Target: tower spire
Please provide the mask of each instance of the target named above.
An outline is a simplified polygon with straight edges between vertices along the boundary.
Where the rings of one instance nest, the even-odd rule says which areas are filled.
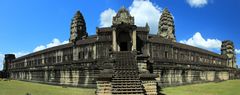
[[[159,21],[158,31],[158,35],[166,39],[173,40],[171,41],[176,42],[175,31],[175,27],[173,17],[170,12],[169,12],[167,8],[164,8],[164,9]]]
[[[81,12],[79,11],[78,10],[72,20],[71,24],[70,33],[70,37],[69,42],[74,43],[78,40],[82,40],[83,38],[88,36],[88,33],[86,31],[86,24],[83,16]]]

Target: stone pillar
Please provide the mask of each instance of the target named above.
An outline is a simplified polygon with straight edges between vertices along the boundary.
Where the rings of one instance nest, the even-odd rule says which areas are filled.
[[[132,35],[132,51],[137,49],[136,46],[136,39],[137,41],[136,36],[137,36],[136,33],[136,29],[134,29]]]
[[[97,53],[96,44],[94,44],[93,49],[93,59],[96,59],[97,57]]]
[[[48,70],[45,70],[44,73],[44,81],[47,82],[48,82]]]
[[[78,60],[78,48],[77,47],[73,47],[73,60],[75,60],[73,61]]]
[[[27,67],[27,59],[25,57],[24,62],[24,67]]]
[[[60,72],[60,80],[59,78],[60,84],[65,84],[65,69],[61,69]]]
[[[45,64],[45,58],[43,53],[41,56],[42,60],[42,64]]]
[[[60,62],[63,62],[63,51],[60,51],[60,58],[61,56],[60,60],[61,58]]]
[[[116,34],[116,30],[117,29],[113,28],[112,35],[112,45],[113,51],[117,51],[117,47]]]

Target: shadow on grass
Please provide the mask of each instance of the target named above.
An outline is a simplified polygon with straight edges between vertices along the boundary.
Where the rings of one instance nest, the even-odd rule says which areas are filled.
[[[162,92],[162,88],[159,86],[157,86],[158,94],[156,95],[167,95],[163,93]]]
[[[31,95],[31,93],[27,93],[24,95]]]

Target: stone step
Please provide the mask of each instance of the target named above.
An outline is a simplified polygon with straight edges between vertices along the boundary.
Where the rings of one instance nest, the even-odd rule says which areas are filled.
[[[135,74],[135,75],[139,73],[137,72],[127,71],[125,72],[113,72],[116,74]]]
[[[133,77],[135,77],[139,74],[137,73],[125,72],[127,73],[113,73],[116,75],[126,76],[130,76],[130,78]]]
[[[130,85],[132,86],[127,86],[123,87],[125,86],[120,87],[119,85],[119,88],[112,88],[112,90],[119,90],[123,91],[126,90],[124,91],[131,90],[142,90],[142,88],[140,86],[136,87],[132,87],[135,85]]]
[[[119,85],[125,86],[126,85],[141,85],[141,83],[137,82],[114,82],[113,81],[112,86]]]
[[[138,76],[135,74],[139,74],[137,73],[134,74],[130,73],[113,73],[116,75],[125,76],[134,77]]]
[[[138,80],[112,80],[112,82],[141,82]]]
[[[141,88],[114,88],[113,87],[112,92],[120,92],[118,93],[125,92],[129,92],[127,93],[131,92],[129,93],[134,92],[136,93],[137,92],[142,93],[143,91],[143,89]]]
[[[139,77],[135,77],[123,76],[117,76],[116,74],[115,78],[129,78],[129,80],[132,80],[137,78]]]
[[[139,94],[126,94],[129,95],[145,95],[141,93]],[[124,94],[111,94],[114,95],[126,95]]]
[[[119,67],[134,67],[138,65],[136,64],[122,63],[124,64],[116,64],[112,66]],[[127,64],[129,65],[126,65]]]
[[[123,68],[119,67],[117,68],[112,68],[116,71],[119,71],[124,70],[125,72],[129,72],[134,71],[139,68]],[[126,71],[129,70],[131,71]]]
[[[113,78],[113,80],[139,80],[140,81],[138,77],[134,78],[115,78],[117,77]]]
[[[121,95],[125,94],[130,95],[144,95],[143,86],[142,88],[141,81],[139,79],[139,74],[137,62],[135,58],[135,55],[131,52],[117,52],[119,53],[115,53],[115,55],[114,55],[116,63],[113,64],[114,76],[113,74],[112,83],[112,93],[113,95],[117,94],[121,94]]]
[[[141,88],[143,86],[139,85],[128,85],[124,86],[120,85],[116,85],[112,86],[112,89],[121,88]]]
[[[129,72],[136,73],[140,73],[136,70],[128,70],[126,71],[118,70],[113,71],[116,73],[121,72],[119,73],[124,72]]]
[[[137,91],[131,90],[133,91],[112,91],[113,94],[119,94],[132,95],[132,94],[137,95],[144,95],[143,92],[144,91]]]
[[[138,78],[137,76],[128,76],[118,75],[113,76],[116,78],[129,78],[129,80],[132,80]]]
[[[115,67],[112,69],[117,70],[137,70],[139,68],[135,67]]]

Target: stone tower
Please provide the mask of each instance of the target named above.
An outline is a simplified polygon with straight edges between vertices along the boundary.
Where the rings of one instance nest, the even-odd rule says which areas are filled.
[[[169,12],[167,8],[164,9],[159,21],[158,31],[158,35],[166,39],[168,39],[174,42],[176,42],[175,31],[175,29],[173,17],[170,12]]]
[[[16,58],[14,54],[5,54],[5,56],[3,64],[3,71],[4,75],[3,73],[3,78],[9,78],[9,71],[10,65],[15,58]]]
[[[88,33],[86,31],[86,24],[83,16],[81,12],[79,11],[77,11],[73,19],[72,18],[71,27],[70,31],[71,31],[69,42],[71,43],[75,43],[77,40],[81,40],[88,36]]]
[[[222,41],[221,49],[221,53],[222,55],[226,55],[228,59],[227,65],[230,67],[232,67],[236,68],[236,56],[233,42],[229,40],[224,40],[226,41]]]
[[[4,63],[3,62],[4,67],[3,65],[3,71],[8,71],[9,69],[9,64],[11,64],[13,62],[11,61],[15,59],[15,55],[13,54],[5,54]]]

